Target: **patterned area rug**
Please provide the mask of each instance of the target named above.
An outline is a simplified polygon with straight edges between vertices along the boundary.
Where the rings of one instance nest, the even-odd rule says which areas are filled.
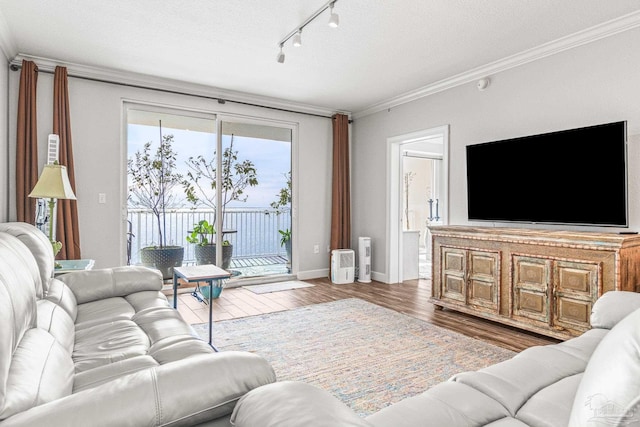
[[[294,280],[290,281],[271,283],[260,285],[253,285],[245,286],[244,288],[252,292],[257,294],[261,294],[281,291],[308,287],[312,287],[315,285],[308,283]]]
[[[213,323],[213,342],[221,350],[243,350],[259,354],[271,362],[279,380],[301,380],[328,390],[362,416],[366,416],[404,398],[416,395],[462,371],[475,370],[513,357],[515,353],[370,303],[355,298],[304,307],[292,310]],[[201,337],[208,339],[208,324],[194,325]]]

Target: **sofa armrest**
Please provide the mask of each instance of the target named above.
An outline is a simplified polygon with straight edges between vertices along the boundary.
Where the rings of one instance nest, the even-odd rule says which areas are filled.
[[[158,291],[162,289],[163,282],[161,273],[157,270],[153,270],[145,267],[135,266],[115,267],[114,268],[82,271],[70,273],[59,276],[59,279],[65,283],[71,290],[74,294],[79,304],[112,297],[120,297],[128,295],[132,293],[143,291]]]
[[[301,426],[310,427],[374,427],[369,423],[358,416],[345,405],[326,391],[302,382],[284,381],[260,387],[249,392],[238,401],[231,417],[231,424],[237,427],[297,427]]]
[[[238,399],[252,389],[275,381],[275,374],[267,361],[251,352],[229,352],[194,356],[175,362],[143,370],[36,407],[8,418],[1,423],[3,427],[52,425],[59,426],[106,426],[129,425],[133,426],[152,425],[192,425],[230,415]]]
[[[602,295],[593,305],[590,321],[592,328],[611,329],[624,318],[631,313],[640,308],[640,293],[624,291],[609,291]]]

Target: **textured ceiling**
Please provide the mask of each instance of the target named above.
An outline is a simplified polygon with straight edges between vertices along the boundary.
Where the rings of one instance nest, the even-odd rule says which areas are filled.
[[[358,112],[383,101],[639,10],[639,0],[411,0],[393,1],[371,0],[338,0],[334,9],[340,16],[340,26],[336,30],[327,26],[328,10],[304,29],[302,47],[285,46],[286,61],[282,64],[276,62],[279,41],[324,4],[327,0],[247,0],[239,1],[217,0],[0,0],[0,16],[6,23],[4,41],[17,53],[71,63],[145,74],[292,101],[337,110]]]

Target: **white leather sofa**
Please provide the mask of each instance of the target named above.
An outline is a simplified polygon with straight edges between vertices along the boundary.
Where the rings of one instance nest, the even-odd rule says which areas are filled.
[[[191,328],[170,305],[161,291],[163,281],[159,272],[141,267],[127,267],[70,273],[53,279],[54,261],[51,246],[45,235],[31,225],[20,223],[0,223],[0,426],[185,426],[189,425],[230,426],[229,417],[237,400],[249,390],[276,381],[273,369],[264,359],[253,354],[240,352],[215,353],[208,344],[196,337]]]
[[[461,373],[419,395],[391,405],[363,419],[327,392],[300,382],[278,382],[258,388],[241,397],[230,420],[237,427],[334,427],[475,427],[480,426],[503,427],[556,427],[640,426],[640,294],[627,292],[610,292],[603,295],[594,305],[591,317],[592,329],[580,336],[558,344],[527,349],[510,360],[473,372]]]

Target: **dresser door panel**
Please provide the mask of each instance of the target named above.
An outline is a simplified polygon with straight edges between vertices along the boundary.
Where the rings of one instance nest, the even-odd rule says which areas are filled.
[[[513,268],[513,317],[526,319],[532,321],[543,323],[548,325],[550,321],[549,297],[548,292],[551,279],[551,262],[549,259],[514,255],[512,264]]]
[[[497,313],[499,305],[499,298],[500,262],[500,255],[496,252],[488,252],[475,250],[469,252],[469,288],[468,303],[477,307],[487,309]]]
[[[589,263],[562,261],[555,261],[554,266],[554,313],[553,326],[558,328],[567,329],[579,333],[588,330],[590,326],[591,307],[597,298],[600,269],[599,263]]]
[[[442,298],[449,299],[466,304],[466,251],[455,248],[442,247],[442,261],[443,265],[442,274]]]

